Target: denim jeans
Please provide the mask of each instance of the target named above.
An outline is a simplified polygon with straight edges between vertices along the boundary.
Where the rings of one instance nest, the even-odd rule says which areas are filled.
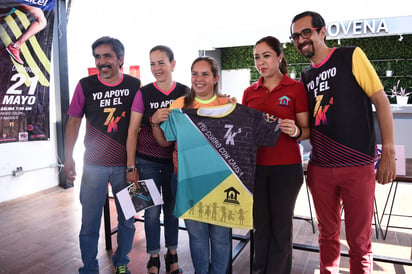
[[[84,164],[82,179],[80,190],[80,200],[82,207],[82,223],[79,237],[80,241],[80,246],[82,259],[84,266],[79,269],[79,273],[99,273],[99,267],[97,258],[99,233],[101,222],[102,210],[106,200],[106,195],[109,181],[112,187],[113,193],[116,193],[126,186],[126,181],[125,166],[119,167],[115,167],[93,166]],[[115,200],[118,217],[118,230],[117,237],[118,247],[112,258],[114,266],[123,265],[127,265],[130,261],[128,254],[132,247],[135,230],[134,222],[134,218],[125,219],[115,194]]]
[[[176,249],[178,244],[178,230],[179,220],[173,214],[175,204],[177,181],[177,179],[173,172],[173,164],[152,162],[141,158],[137,158],[137,165],[139,173],[139,179],[153,179],[157,187],[162,194],[163,202],[164,200],[163,209],[164,232],[165,236],[165,244],[168,249]],[[160,223],[161,205],[144,210],[144,222],[146,238],[146,245],[147,253],[152,254],[158,254],[160,251]]]
[[[231,229],[226,227],[185,219],[185,223],[189,236],[190,251],[193,264],[196,274],[224,274],[227,272],[228,266],[231,260],[231,247],[230,243],[231,239]]]

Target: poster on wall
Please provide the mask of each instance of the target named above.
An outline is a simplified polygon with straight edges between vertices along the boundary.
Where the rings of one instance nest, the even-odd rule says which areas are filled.
[[[50,61],[53,33],[54,12],[55,0],[1,0],[0,5],[0,143],[19,142],[39,140],[49,140],[50,136],[49,119]]]

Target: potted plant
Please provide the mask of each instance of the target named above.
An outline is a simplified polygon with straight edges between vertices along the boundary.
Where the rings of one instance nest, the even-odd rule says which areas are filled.
[[[410,92],[406,93],[406,89],[401,87],[399,87],[400,81],[401,80],[398,80],[396,86],[393,86],[393,88],[391,88],[391,97],[395,97],[396,95],[396,100],[398,105],[407,105],[409,97],[408,96],[412,93]]]
[[[393,75],[393,71],[391,67],[391,63],[389,62],[388,61],[386,68],[386,76],[388,77],[392,77]]]

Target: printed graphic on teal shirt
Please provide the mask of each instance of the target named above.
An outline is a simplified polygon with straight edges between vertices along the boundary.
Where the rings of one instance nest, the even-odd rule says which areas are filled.
[[[252,195],[241,183],[237,176],[232,175],[232,171],[221,157],[200,132],[200,131],[184,114],[180,115],[172,115],[173,118],[177,118],[175,122],[187,136],[190,136],[190,143],[187,139],[184,145],[178,142],[178,148],[182,147],[185,150],[179,150],[178,164],[179,168],[178,177],[178,189],[174,214],[179,217],[206,222],[214,224],[233,227],[248,228],[253,227],[251,218],[241,216],[236,223],[236,219],[226,217],[230,211],[232,215],[236,211],[242,213],[245,211],[251,212],[251,206],[253,202]],[[229,199],[227,199],[226,193],[231,194],[234,192],[240,193],[239,197],[244,198],[240,201],[236,199],[237,203],[233,203],[234,195],[229,195]],[[188,157],[182,155],[198,155],[198,160],[194,160]],[[234,191],[226,190],[233,187]],[[228,204],[225,200],[231,201]]]
[[[168,123],[163,123],[162,128],[168,141],[177,140],[179,170],[178,175],[178,186],[175,210],[175,216],[230,227],[244,228],[249,229],[253,227],[252,214],[253,197],[251,191],[252,186],[246,187],[244,183],[250,183],[253,179],[256,152],[257,146],[253,139],[264,140],[255,137],[254,132],[258,124],[267,126],[267,131],[262,130],[261,134],[268,136],[274,146],[279,132],[277,125],[277,120],[259,112],[253,115],[243,106],[238,106],[234,112],[234,108],[227,114],[219,119],[195,115],[196,110],[174,110],[169,117]],[[239,120],[240,116],[249,118]],[[233,121],[241,121],[234,124]]]

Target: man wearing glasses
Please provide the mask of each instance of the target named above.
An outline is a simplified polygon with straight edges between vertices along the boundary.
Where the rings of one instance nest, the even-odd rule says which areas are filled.
[[[382,85],[373,67],[362,50],[358,47],[328,48],[325,42],[326,30],[324,18],[316,12],[307,11],[293,17],[291,28],[291,39],[297,51],[310,60],[311,64],[302,72],[301,79],[308,93],[309,106],[311,121],[311,157],[308,165],[307,182],[312,194],[319,224],[320,273],[339,273],[340,251],[341,204],[344,208],[346,237],[350,250],[350,273],[373,273],[373,258],[370,238],[372,234],[371,224],[374,210],[375,179],[383,185],[395,179],[395,157],[392,112]],[[376,145],[372,107],[371,102],[375,105],[383,147],[381,162],[375,176],[374,165],[376,150]]]

